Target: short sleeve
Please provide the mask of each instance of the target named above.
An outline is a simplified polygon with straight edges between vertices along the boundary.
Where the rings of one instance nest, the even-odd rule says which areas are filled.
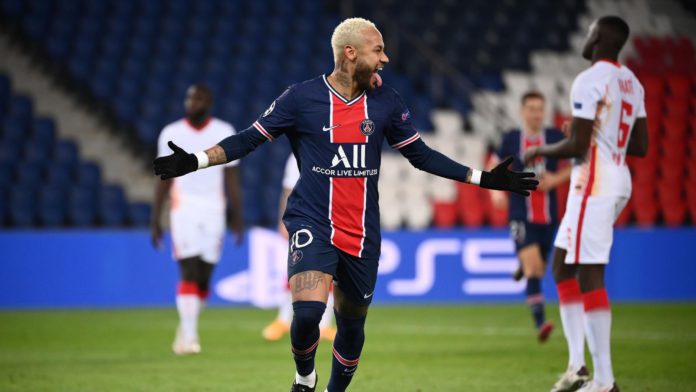
[[[287,89],[275,100],[271,104],[268,108],[258,119],[253,125],[260,133],[270,141],[280,136],[289,129],[295,126],[295,119],[296,105],[294,97],[293,85]]]
[[[228,138],[226,137],[232,136],[236,134],[236,132],[234,128],[231,124],[224,126],[224,132],[223,138]],[[224,167],[231,168],[231,167],[235,167],[239,165],[239,160],[234,160],[225,164]]]
[[[410,112],[402,100],[398,93],[394,92],[392,99],[393,110],[391,112],[389,122],[389,128],[386,135],[387,141],[392,148],[399,149],[404,147],[419,139],[420,135],[413,126]]]
[[[585,78],[584,75],[580,75],[574,82],[571,91],[571,112],[573,117],[581,118],[591,120],[595,119],[598,102],[602,99],[602,94],[596,84],[592,83]]]
[[[284,189],[293,189],[298,180],[299,180],[300,174],[296,159],[292,153],[287,161],[285,168],[284,173],[282,184]]]

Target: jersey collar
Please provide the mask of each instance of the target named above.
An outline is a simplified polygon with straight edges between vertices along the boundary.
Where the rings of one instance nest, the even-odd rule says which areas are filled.
[[[192,129],[199,132],[206,128],[207,126],[210,122],[212,118],[210,116],[206,118],[204,122],[199,125],[194,125],[188,118],[184,118],[187,125]]]
[[[330,92],[346,104],[351,105],[358,101],[365,95],[365,91],[364,91],[355,98],[349,101],[333,88],[326,77],[326,75],[322,75],[323,80]]]
[[[611,59],[605,58],[600,58],[602,59],[598,59],[597,62],[606,62],[611,64],[619,68],[621,68],[621,64],[618,62]]]

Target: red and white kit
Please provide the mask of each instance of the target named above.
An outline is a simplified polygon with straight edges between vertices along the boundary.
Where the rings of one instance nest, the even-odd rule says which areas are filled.
[[[605,264],[609,262],[609,255],[613,239],[613,224],[631,196],[631,176],[626,161],[626,152],[635,120],[646,117],[643,88],[633,73],[626,67],[612,61],[600,60],[579,75],[574,81],[570,97],[573,117],[594,120],[593,132],[590,147],[584,159],[574,161],[566,210],[555,241],[555,246],[567,250],[566,264]]]
[[[171,206],[170,213],[170,224],[173,246],[173,257],[178,260],[200,255],[208,263],[218,263],[221,253],[222,243],[226,227],[225,220],[226,200],[224,186],[224,168],[238,165],[238,161],[233,161],[225,165],[215,166],[174,179],[170,193]],[[171,151],[167,145],[170,140],[187,151],[198,151],[206,149],[227,137],[233,135],[235,131],[231,124],[215,118],[210,118],[198,128],[185,119],[180,120],[166,126],[161,133],[158,142],[158,156],[170,155]]]

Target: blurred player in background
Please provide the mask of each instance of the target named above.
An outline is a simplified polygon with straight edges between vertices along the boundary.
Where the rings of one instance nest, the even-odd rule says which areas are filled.
[[[241,204],[236,161],[183,178],[160,181],[156,184],[151,229],[152,242],[155,247],[160,248],[162,239],[161,213],[166,197],[170,195],[170,225],[173,248],[173,257],[178,261],[180,276],[176,300],[180,320],[172,350],[177,354],[195,354],[201,351],[197,327],[199,315],[208,296],[210,282],[213,270],[220,257],[226,229],[225,217],[226,201],[225,193],[231,200],[232,229],[236,236],[237,244],[241,243],[243,231],[241,216]],[[166,126],[160,134],[158,144],[158,157],[166,153],[167,141],[173,140],[189,149],[202,149],[221,139],[235,134],[234,128],[230,124],[210,116],[213,97],[210,89],[202,85],[193,85],[188,89],[184,105],[186,117]]]
[[[263,329],[262,336],[267,340],[272,341],[276,341],[282,338],[285,334],[289,332],[293,316],[293,311],[292,296],[288,285],[283,297],[279,306],[279,311],[276,319]],[[298,165],[294,155],[290,154],[285,167],[282,185],[282,192],[280,200],[279,213],[280,220],[278,226],[278,230],[281,236],[288,241],[289,235],[282,221],[282,217],[285,211],[287,204],[287,200],[300,176]],[[337,330],[332,326],[333,312],[333,295],[330,293],[324,314],[319,324],[321,338],[329,341],[333,341]]]
[[[604,275],[613,240],[613,224],[630,198],[632,185],[630,172],[626,163],[626,155],[645,156],[648,148],[647,127],[643,88],[633,73],[626,67],[617,62],[619,54],[629,35],[629,26],[618,16],[604,16],[591,24],[582,55],[593,64],[575,78],[571,91],[572,119],[570,137],[556,144],[529,149],[525,157],[527,162],[534,162],[538,157],[557,158],[574,158],[567,208],[555,241],[554,274],[559,294],[561,318],[569,349],[569,366],[551,391],[574,391],[581,385],[581,392],[619,392],[614,379],[610,351],[611,313]],[[594,380],[586,382],[589,377],[584,362],[584,340],[585,336],[592,356]]]
[[[279,96],[253,125],[239,134],[223,140],[209,149],[191,154],[169,141],[173,154],[154,161],[155,174],[167,179],[243,157],[265,142],[287,135],[299,164],[301,175],[289,198],[283,221],[290,234],[288,273],[293,299],[294,316],[291,327],[291,346],[297,371],[291,389],[296,392],[315,391],[318,383],[314,360],[320,337],[319,324],[325,310],[330,288],[333,280],[337,333],[333,345],[332,371],[326,391],[335,392],[345,391],[356,372],[365,339],[364,326],[376,284],[381,242],[378,196],[378,183],[382,146],[385,140],[417,168],[436,175],[490,189],[509,190],[526,195],[538,185],[532,174],[508,171],[512,158],[507,159],[490,172],[470,169],[429,148],[412,125],[410,113],[397,93],[391,88],[382,85],[378,73],[388,62],[381,34],[373,23],[360,17],[343,20],[335,29],[331,39],[335,63],[334,72],[292,86]]]
[[[521,111],[522,127],[506,133],[499,148],[491,161],[491,167],[500,161],[500,157],[516,156],[521,159],[512,166],[513,170],[533,171],[539,179],[539,187],[527,198],[520,195],[512,194],[509,199],[509,221],[511,235],[514,241],[523,276],[527,278],[526,294],[529,307],[536,327],[539,342],[545,342],[554,328],[553,324],[545,319],[544,301],[541,284],[547,265],[547,258],[550,252],[557,224],[557,201],[555,189],[558,185],[565,183],[570,177],[570,167],[559,168],[559,161],[555,159],[547,159],[540,157],[525,166],[521,160],[525,152],[531,147],[554,143],[563,139],[564,135],[557,129],[544,127],[545,97],[539,92],[531,91],[524,94],[521,99]],[[498,208],[505,208],[508,204],[508,197],[501,191],[490,191],[494,205]]]

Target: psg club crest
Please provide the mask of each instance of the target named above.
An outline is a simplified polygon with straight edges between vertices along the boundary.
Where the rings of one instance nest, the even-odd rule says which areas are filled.
[[[300,250],[295,250],[291,253],[290,262],[290,267],[292,267],[299,263],[303,257],[303,252]]]
[[[375,125],[373,121],[369,119],[366,119],[362,121],[360,125],[360,132],[366,136],[369,136],[373,134],[375,130]]]

